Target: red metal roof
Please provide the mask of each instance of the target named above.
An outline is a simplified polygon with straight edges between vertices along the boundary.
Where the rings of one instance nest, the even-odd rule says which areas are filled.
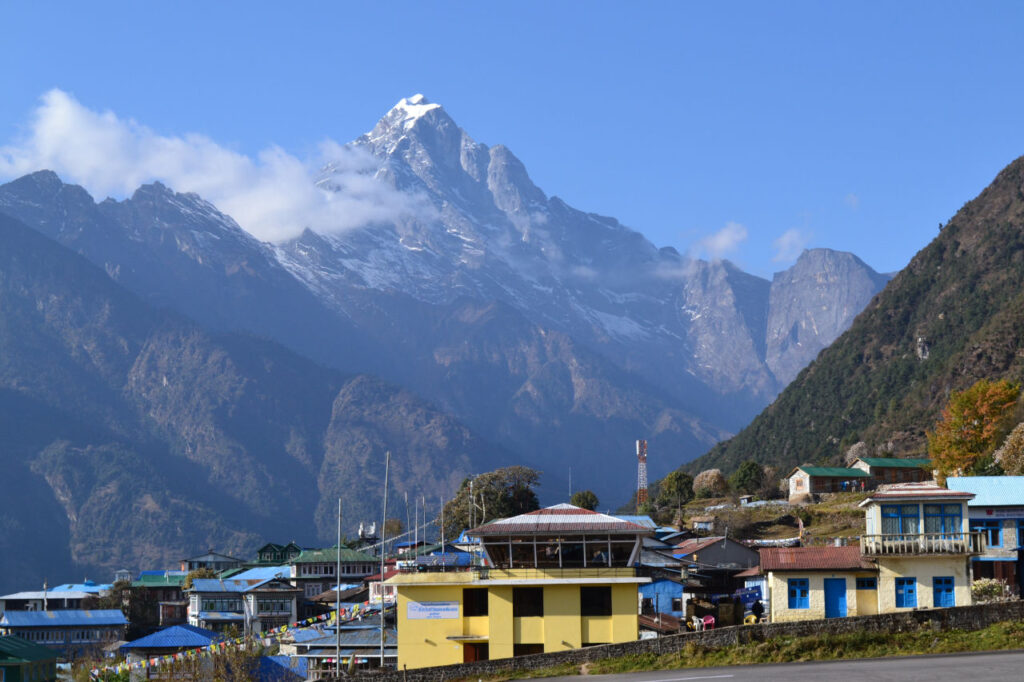
[[[765,573],[769,571],[860,570],[874,570],[874,565],[862,558],[859,546],[848,546],[842,547],[826,546],[824,547],[768,548],[759,548],[761,572]]]
[[[567,504],[560,504],[513,517],[497,520],[468,531],[467,534],[474,537],[523,534],[563,534],[568,533],[577,535],[594,533],[607,534],[647,535],[652,533],[650,529],[612,516],[584,509]]]
[[[683,541],[676,545],[673,549],[673,556],[680,557],[696,552],[717,542],[724,540],[724,536],[714,536],[703,538],[690,538]]]

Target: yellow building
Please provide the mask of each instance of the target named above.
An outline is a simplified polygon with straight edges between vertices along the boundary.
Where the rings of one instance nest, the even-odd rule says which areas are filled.
[[[967,605],[971,603],[969,558],[984,551],[982,534],[969,531],[966,504],[973,494],[949,490],[924,481],[887,486],[877,491],[861,503],[866,515],[866,531],[859,546],[762,549],[760,572],[766,576],[771,618],[775,622],[852,616]]]
[[[417,668],[572,649],[593,644],[631,641],[638,638],[638,584],[651,581],[635,572],[643,536],[650,533],[645,527],[563,503],[531,513],[489,523],[467,533],[481,540],[488,566],[467,571],[401,573],[387,581],[397,587],[398,667]]]

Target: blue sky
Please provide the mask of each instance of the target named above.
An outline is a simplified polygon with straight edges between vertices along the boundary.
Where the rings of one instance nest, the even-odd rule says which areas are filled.
[[[255,158],[272,144],[299,158],[311,158],[325,137],[343,143],[368,130],[399,98],[420,92],[440,104],[479,142],[506,145],[521,158],[539,187],[581,209],[614,216],[657,243],[708,255],[711,250],[764,277],[791,264],[800,246],[852,250],[878,271],[897,271],[937,234],[937,228],[1024,150],[1024,53],[1019,49],[1024,4],[1005,2],[732,3],[522,2],[509,3],[430,2],[344,3],[173,2],[0,3],[5,66],[0,71],[0,147],[20,145],[46,92],[58,87],[90,111],[110,112],[168,137],[200,134],[236,153]]]

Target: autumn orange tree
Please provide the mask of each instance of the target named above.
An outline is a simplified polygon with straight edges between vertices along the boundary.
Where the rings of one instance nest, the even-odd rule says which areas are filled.
[[[928,449],[935,466],[943,477],[951,475],[966,475],[983,473],[992,463],[992,454],[1007,432],[1014,413],[1014,407],[1020,392],[1020,385],[1004,380],[994,382],[982,379],[963,392],[953,392],[934,431],[928,433]]]

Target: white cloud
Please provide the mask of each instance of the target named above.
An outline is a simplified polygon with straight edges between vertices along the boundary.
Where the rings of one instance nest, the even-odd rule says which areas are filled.
[[[327,141],[320,146],[320,159],[300,160],[276,146],[265,149],[253,158],[225,148],[205,136],[190,133],[179,137],[163,136],[132,120],[121,119],[112,112],[95,112],[83,106],[69,94],[55,88],[45,94],[32,119],[25,137],[0,148],[0,176],[8,179],[43,169],[51,169],[68,181],[83,185],[95,198],[126,196],[142,184],[159,180],[178,192],[195,192],[235,219],[242,227],[261,240],[278,241],[298,235],[306,227],[322,233],[342,231],[376,223],[427,215],[432,210],[424,198],[403,193],[375,178],[376,162],[364,152]],[[315,171],[329,160],[332,164],[331,184],[344,191],[334,193],[314,184]]]
[[[740,244],[748,238],[748,231],[742,224],[734,222],[728,222],[722,229],[701,239],[696,246],[699,253],[706,254],[711,260],[718,260],[737,250]]]
[[[802,252],[809,240],[808,236],[803,234],[800,230],[794,228],[786,231],[779,237],[773,241],[773,246],[776,250],[776,254],[773,257],[773,262],[787,262],[796,260]]]

